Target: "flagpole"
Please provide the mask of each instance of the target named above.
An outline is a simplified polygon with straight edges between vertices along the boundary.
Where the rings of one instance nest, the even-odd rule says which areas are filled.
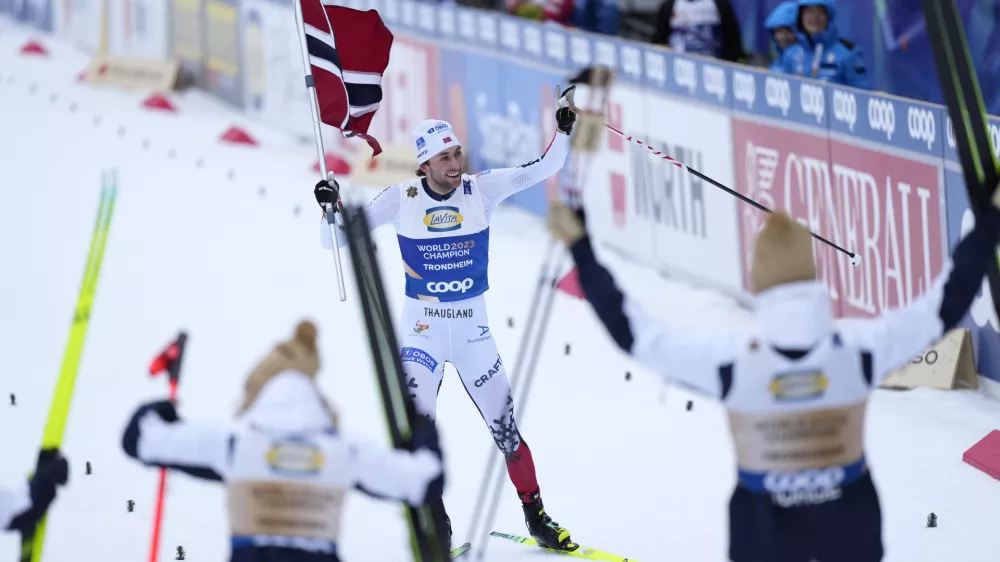
[[[318,157],[318,163],[321,177],[331,182],[335,180],[333,172],[328,170],[326,164],[326,156],[323,141],[318,101],[314,80],[311,70],[304,26],[304,19],[300,0],[293,0],[306,86],[308,91],[313,124],[313,131]],[[337,211],[336,205],[324,205],[327,223],[333,239],[333,251],[340,301],[346,301],[346,293],[342,267],[339,250],[340,246],[338,229],[335,218]]]

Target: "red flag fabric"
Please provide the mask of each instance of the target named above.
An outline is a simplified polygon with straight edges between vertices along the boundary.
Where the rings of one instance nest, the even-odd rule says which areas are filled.
[[[361,11],[331,4],[332,0],[298,0],[301,4],[311,73],[318,100],[321,121],[342,131],[346,137],[359,136],[367,141],[373,150],[373,156],[380,153],[381,149],[376,139],[366,133],[382,99],[381,78],[388,64],[393,36],[375,10]]]

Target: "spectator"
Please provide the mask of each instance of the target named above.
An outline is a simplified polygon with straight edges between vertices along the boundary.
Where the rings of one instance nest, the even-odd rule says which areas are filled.
[[[552,21],[564,25],[569,25],[574,11],[574,0],[507,0],[507,8],[510,13],[517,16],[537,21]]]
[[[770,34],[776,50],[776,55],[769,69],[773,71],[781,71],[781,56],[786,49],[798,41],[796,31],[798,15],[798,4],[794,1],[785,1],[778,5],[767,18],[764,25]]]
[[[659,8],[656,20],[656,29],[651,40],[654,44],[666,45],[675,51],[705,55],[732,62],[742,61],[745,57],[739,22],[729,0],[665,0]]]
[[[618,0],[575,0],[571,24],[585,31],[610,35],[617,35],[619,30],[619,11]]]
[[[836,23],[836,5],[834,0],[798,0],[798,10],[797,25],[799,41],[785,50],[781,57],[781,70],[787,73],[865,89],[869,88],[869,79],[860,48],[853,43],[841,38]]]

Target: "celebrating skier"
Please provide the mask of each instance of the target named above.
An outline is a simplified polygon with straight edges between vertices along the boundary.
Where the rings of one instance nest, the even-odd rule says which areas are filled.
[[[509,381],[490,330],[484,295],[488,288],[489,226],[494,209],[506,198],[545,180],[561,171],[567,159],[575,115],[570,109],[575,86],[570,86],[557,101],[556,119],[558,130],[542,157],[517,167],[487,170],[474,175],[464,174],[465,152],[450,123],[438,120],[425,120],[412,132],[419,177],[385,188],[364,210],[372,229],[391,223],[396,229],[406,277],[405,298],[400,326],[406,335],[400,345],[404,370],[418,411],[433,419],[446,361],[455,367],[470,398],[475,402],[505,459],[508,473],[522,503],[526,524],[532,536],[543,546],[564,550],[570,542],[570,532],[553,521],[542,504],[532,453],[516,426]],[[324,209],[337,207],[340,186],[322,180],[315,187],[315,198]],[[332,249],[332,238],[324,224],[322,239],[324,248]]]
[[[570,248],[578,269],[582,291],[617,345],[663,377],[722,401],[727,409],[736,450],[738,480],[730,502],[730,559],[734,562],[879,561],[883,555],[880,506],[864,450],[864,420],[869,395],[890,374],[958,324],[976,296],[988,267],[996,266],[992,254],[1000,238],[1000,212],[993,206],[983,211],[974,230],[957,245],[945,271],[919,299],[874,319],[833,320],[828,288],[817,279],[810,232],[784,213],[771,213],[757,236],[751,272],[756,298],[754,323],[743,330],[698,334],[672,328],[644,314],[635,302],[621,293],[608,271],[598,263],[579,215],[566,206],[555,202],[550,208],[550,230]]]
[[[227,489],[232,545],[231,562],[336,562],[343,504],[348,492],[353,489],[378,498],[401,500],[415,506],[442,495],[444,476],[436,429],[431,422],[413,424],[413,451],[386,449],[347,438],[339,433],[337,414],[316,387],[315,378],[320,368],[315,326],[308,322],[299,323],[293,338],[278,345],[249,374],[237,420],[231,424],[209,424],[180,420],[172,401],[151,402],[138,408],[128,423],[122,441],[125,453],[146,465],[174,469],[202,479],[224,482]]]

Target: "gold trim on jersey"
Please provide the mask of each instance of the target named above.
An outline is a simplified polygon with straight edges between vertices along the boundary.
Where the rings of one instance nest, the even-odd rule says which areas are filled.
[[[339,487],[292,482],[270,481],[235,481],[227,485],[230,523],[233,535],[259,535],[297,537],[327,540],[336,543],[339,537],[341,516],[346,490]]]
[[[736,450],[738,466],[743,470],[755,472],[796,471],[846,465],[856,462],[863,456],[863,436],[867,400],[846,406],[819,410],[807,409],[760,412],[729,411],[728,416]],[[799,380],[782,390],[796,397],[812,394],[816,387]],[[784,385],[776,380],[771,387]]]

